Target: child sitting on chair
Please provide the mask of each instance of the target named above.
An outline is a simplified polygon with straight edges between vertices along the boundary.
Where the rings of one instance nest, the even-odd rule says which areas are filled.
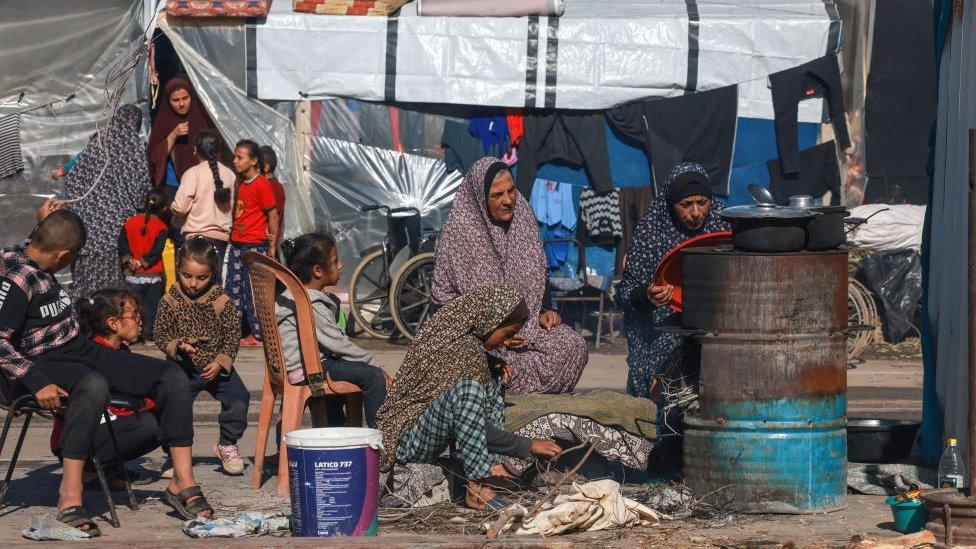
[[[155,334],[156,346],[171,360],[182,366],[189,379],[189,388],[193,399],[202,391],[206,391],[222,404],[218,417],[220,436],[214,450],[226,474],[242,475],[245,467],[236,444],[246,429],[250,395],[233,365],[239,348],[240,317],[234,305],[214,281],[219,255],[214,245],[200,235],[186,240],[178,254],[176,264],[178,281],[162,299],[157,315]]]
[[[121,469],[126,461],[136,459],[153,451],[158,447],[159,424],[154,414],[155,404],[151,397],[137,399],[143,403],[139,410],[107,406],[108,417],[112,424],[118,444],[118,454],[103,421],[96,430],[93,443],[94,455],[98,457],[106,471],[109,483],[113,490],[126,490]],[[128,290],[110,289],[96,290],[91,296],[77,301],[74,306],[82,334],[97,344],[110,349],[126,351],[140,338],[142,327],[141,317],[136,299]],[[51,437],[52,453],[61,458],[60,438],[64,428],[64,419],[61,414],[56,414]],[[86,476],[93,479],[87,470]]]
[[[350,341],[338,324],[340,315],[339,300],[335,295],[325,292],[323,288],[338,284],[342,270],[335,241],[332,236],[320,233],[309,233],[282,244],[282,249],[288,267],[305,286],[313,307],[316,335],[322,357],[322,368],[333,380],[350,382],[360,387],[363,394],[364,414],[368,426],[375,426],[378,411],[384,402],[391,379],[383,370],[370,364],[373,360],[370,354]],[[296,384],[304,381],[304,371],[301,360],[294,299],[287,289],[276,301],[276,313],[289,382]],[[330,426],[343,420],[337,409],[335,398],[328,398],[326,410]]]

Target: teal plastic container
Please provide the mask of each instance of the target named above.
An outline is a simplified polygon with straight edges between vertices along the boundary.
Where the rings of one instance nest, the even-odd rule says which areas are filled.
[[[922,500],[914,501],[910,500],[901,502],[897,502],[894,496],[889,496],[886,501],[891,509],[896,530],[904,534],[914,533],[922,530],[929,519],[929,513]]]

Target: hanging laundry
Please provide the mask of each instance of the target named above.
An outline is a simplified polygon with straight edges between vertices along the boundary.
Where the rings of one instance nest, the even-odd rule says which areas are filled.
[[[521,110],[515,109],[508,109],[506,112],[506,117],[508,128],[509,137],[512,145],[516,147],[519,143],[524,132],[523,125],[523,118]]]
[[[620,206],[622,235],[617,246],[617,272],[623,272],[623,259],[630,247],[633,237],[634,230],[646,212],[653,198],[653,189],[649,186],[635,187],[621,188],[619,192],[619,200]]]
[[[444,160],[448,171],[456,170],[464,174],[476,160],[484,156],[482,150],[482,145],[479,139],[471,135],[468,131],[468,123],[464,121],[446,120],[444,126],[441,142],[444,152]]]
[[[608,192],[598,193],[591,189],[583,189],[580,196],[581,217],[586,226],[588,235],[593,239],[609,239],[615,241],[621,238],[622,232],[618,189],[613,189]]]
[[[851,146],[845,115],[843,92],[841,85],[839,64],[836,55],[830,55],[796,67],[769,75],[774,111],[776,135],[782,174],[797,174],[800,170],[797,141],[798,104],[802,100],[817,97],[825,98],[836,138],[842,150],[847,149]]]
[[[654,176],[655,188],[659,188],[666,180],[668,171],[674,166],[685,161],[698,162],[706,168],[715,194],[727,195],[734,147],[738,102],[737,85],[672,98],[637,101],[607,110],[607,118],[615,127],[630,137],[644,143]]]
[[[551,226],[560,225],[570,230],[575,229],[577,222],[577,216],[573,205],[572,186],[567,184],[554,181],[548,181],[536,178],[530,199],[530,203],[538,221],[542,224]]]
[[[471,118],[469,123],[468,130],[470,134],[478,138],[482,142],[483,151],[485,156],[491,156],[500,157],[508,151],[509,141],[508,124],[505,116],[477,116]]]
[[[539,166],[547,162],[560,161],[585,168],[592,186],[596,191],[607,192],[613,188],[604,123],[603,113],[541,111],[524,115],[524,133],[519,146],[519,162],[517,186],[524,196],[529,197]]]
[[[543,242],[553,239],[571,239],[577,224],[577,217],[573,201],[573,189],[571,185],[555,181],[548,181],[536,178],[530,200],[530,204],[540,224],[540,238]],[[568,242],[543,243],[547,259],[547,265],[550,270],[560,269],[567,259],[570,247]]]
[[[789,197],[795,195],[807,195],[817,198],[822,197],[827,191],[831,191],[831,205],[840,205],[840,173],[836,156],[835,141],[829,141],[798,153],[798,160],[799,172],[795,174],[782,174],[779,160],[768,161],[767,166],[770,177],[770,189],[775,199],[777,204],[785,205],[789,204]]]
[[[569,254],[570,246],[570,242],[545,242],[548,240],[557,240],[572,239],[573,235],[572,231],[560,225],[547,226],[543,224],[540,228],[540,239],[543,243],[544,250],[547,260],[547,268],[550,270],[559,270],[566,262]]]
[[[0,117],[0,178],[4,178],[12,175],[24,169],[23,156],[21,148],[20,119],[20,114],[14,114]]]

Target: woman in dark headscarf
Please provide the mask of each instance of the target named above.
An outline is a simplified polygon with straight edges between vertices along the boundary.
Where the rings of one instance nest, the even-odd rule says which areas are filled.
[[[171,199],[179,185],[184,172],[198,164],[194,151],[197,135],[205,130],[215,132],[214,126],[188,80],[182,77],[174,77],[167,82],[164,88],[165,103],[159,109],[153,122],[149,138],[148,155],[153,184],[158,187],[164,185],[173,189],[168,194]]]
[[[513,377],[508,389],[515,394],[550,393],[556,394],[570,392],[575,388],[588,358],[586,345],[581,336],[565,325],[554,311],[542,311],[547,276],[546,261],[539,235],[538,223],[527,201],[517,190],[507,165],[497,158],[485,157],[475,162],[469,170],[455,196],[451,212],[437,240],[435,268],[432,285],[432,298],[438,304],[444,304],[473,289],[495,283],[510,285],[518,290],[528,306],[530,318],[520,334],[525,339],[515,346],[499,349],[494,355],[511,366]]]
[[[118,250],[118,236],[125,221],[139,210],[152,187],[145,155],[145,144],[139,136],[143,112],[135,105],[127,104],[118,108],[110,119],[106,130],[95,135],[82,152],[76,164],[66,177],[61,199],[69,200],[84,197],[76,202],[69,202],[65,207],[79,215],[85,221],[88,237],[72,268],[73,286],[78,297],[85,297],[99,289],[122,285],[123,280]]]
[[[629,372],[627,390],[631,395],[650,398],[652,379],[680,354],[682,338],[676,334],[656,331],[655,326],[678,324],[677,315],[667,307],[673,288],[669,286],[654,286],[652,282],[656,269],[665,255],[685,240],[705,233],[728,230],[728,225],[717,215],[722,205],[713,201],[707,171],[699,163],[685,162],[670,169],[667,181],[635,229],[633,241],[628,253],[622,279],[617,287],[617,301],[624,311],[624,331],[627,339]]]
[[[459,297],[443,307],[422,326],[406,355],[384,404],[378,414],[378,427],[383,433],[384,453],[380,470],[389,471],[395,463],[435,463],[453,441],[468,484],[467,504],[475,509],[497,508],[506,504],[483,481],[494,476],[512,476],[505,470],[500,454],[526,459],[532,454],[554,458],[562,450],[551,440],[526,438],[504,431],[502,386],[508,381],[510,371],[506,365],[491,365],[486,351],[510,341],[529,318],[529,310],[517,291],[509,287],[493,284],[481,287]]]

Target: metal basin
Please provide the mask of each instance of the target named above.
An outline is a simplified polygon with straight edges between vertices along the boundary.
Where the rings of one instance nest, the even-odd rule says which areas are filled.
[[[913,446],[920,423],[916,421],[885,419],[849,418],[847,425],[848,446],[847,451],[849,461],[867,463],[894,463],[901,462],[908,458]]]

